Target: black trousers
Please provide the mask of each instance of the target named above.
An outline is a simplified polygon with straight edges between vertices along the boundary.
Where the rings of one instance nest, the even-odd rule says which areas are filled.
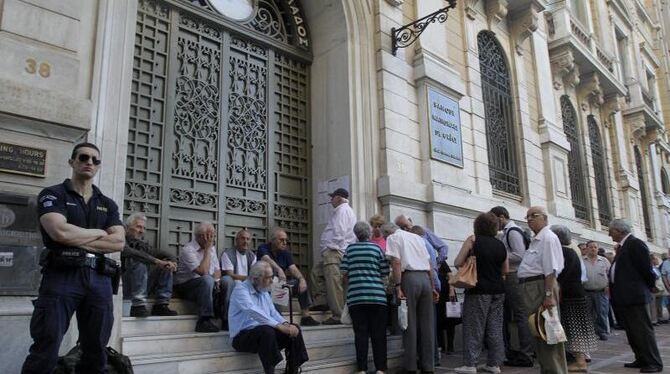
[[[301,365],[308,360],[308,357],[301,330],[297,336],[292,338],[270,326],[266,325],[262,325],[254,328],[242,331],[234,337],[232,344],[233,348],[240,352],[258,353],[260,359],[266,374],[270,374],[274,373],[274,368],[278,363],[282,361],[281,349],[286,349],[287,373],[291,374],[296,373]]]
[[[386,330],[387,306],[379,304],[358,304],[349,307],[349,313],[351,317],[355,336],[355,343],[357,366],[357,371],[367,371],[368,353],[368,340],[370,339],[372,343],[373,356],[376,371],[387,371],[387,345]]]
[[[622,320],[629,344],[635,355],[635,360],[643,367],[662,367],[663,365],[657,345],[650,317],[646,309],[646,305],[634,305],[630,306],[616,306]]]

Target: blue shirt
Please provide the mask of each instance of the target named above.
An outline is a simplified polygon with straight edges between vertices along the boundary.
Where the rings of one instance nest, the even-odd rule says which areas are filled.
[[[430,257],[430,262],[432,267],[432,271],[434,283],[435,290],[440,291],[441,289],[441,284],[439,280],[438,273],[437,264],[437,260],[434,248],[427,238],[424,238],[425,247]]]
[[[294,263],[290,249],[282,250],[277,251],[277,255],[276,258],[272,251],[269,243],[264,243],[258,247],[257,254],[257,259],[258,261],[262,260],[262,257],[266,255],[270,257],[274,261],[275,261],[280,268],[285,271],[292,265],[294,265]]]
[[[437,262],[441,263],[447,259],[448,255],[448,245],[441,239],[436,235],[429,229],[424,227],[425,232],[423,236],[437,252]]]
[[[263,325],[274,326],[287,322],[274,306],[269,292],[260,292],[256,290],[252,284],[250,279],[236,285],[231,296],[228,314],[229,333],[231,340],[242,331]]]

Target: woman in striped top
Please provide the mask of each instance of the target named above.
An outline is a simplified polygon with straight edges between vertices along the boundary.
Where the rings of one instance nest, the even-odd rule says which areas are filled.
[[[387,315],[386,294],[382,278],[390,273],[388,262],[378,245],[370,242],[371,228],[366,222],[360,221],[354,227],[354,232],[359,242],[349,245],[342,261],[341,266],[347,297],[347,304],[353,324],[358,371],[363,373],[367,372],[368,339],[371,338],[374,361],[377,374],[383,373],[387,369],[386,358],[387,349],[386,334],[386,319]]]

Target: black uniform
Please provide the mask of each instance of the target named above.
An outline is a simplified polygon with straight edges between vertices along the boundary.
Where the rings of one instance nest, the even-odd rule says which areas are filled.
[[[113,323],[112,292],[112,284],[110,276],[99,274],[97,270],[105,258],[100,255],[94,257],[77,248],[69,247],[53,240],[40,225],[44,244],[50,254],[43,266],[41,283],[38,297],[34,302],[34,310],[30,325],[30,332],[34,342],[30,348],[30,352],[24,363],[22,373],[51,373],[57,363],[59,347],[74,312],[76,312],[80,341],[83,353],[78,369],[78,373],[105,373],[106,356],[105,349],[109,339]],[[40,217],[47,213],[59,213],[66,217],[68,223],[85,228],[107,229],[113,226],[122,225],[116,203],[102,194],[95,185],[88,203],[74,190],[70,180],[66,179],[63,183],[43,189],[38,198],[38,213]]]

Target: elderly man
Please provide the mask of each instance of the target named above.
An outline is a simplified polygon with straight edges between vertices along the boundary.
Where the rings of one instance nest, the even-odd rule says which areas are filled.
[[[149,313],[146,308],[146,300],[147,294],[155,293],[156,301],[152,308],[151,315],[158,316],[177,316],[177,311],[170,310],[168,306],[172,295],[173,273],[177,268],[176,259],[168,253],[152,248],[149,243],[143,240],[143,235],[145,230],[146,216],[141,213],[133,213],[126,220],[126,242],[121,257],[124,269],[123,280],[124,298],[131,299],[130,317],[147,317]]]
[[[182,296],[195,302],[199,308],[198,317],[195,332],[218,332],[219,328],[211,321],[214,315],[213,302],[213,292],[215,285],[221,279],[221,271],[214,242],[216,234],[213,225],[208,222],[203,222],[196,225],[194,232],[195,239],[185,244],[179,257],[178,269],[175,278],[175,290]]]
[[[661,278],[663,282],[665,288],[668,293],[670,293],[670,256],[670,249],[667,254],[669,255],[664,258],[660,268],[661,272]],[[666,306],[670,317],[670,303],[667,303]],[[665,323],[670,322],[670,319],[665,321]]]
[[[609,235],[618,247],[609,275],[612,301],[616,307],[622,320],[629,344],[635,355],[635,361],[623,365],[629,368],[639,368],[641,373],[663,372],[663,365],[657,345],[650,317],[645,307],[652,299],[650,291],[655,285],[655,276],[651,269],[649,249],[645,243],[631,234],[631,226],[628,221],[621,219],[613,219],[609,226]]]
[[[301,365],[308,360],[308,357],[301,332],[299,327],[289,323],[278,313],[273,304],[269,293],[273,277],[273,271],[270,265],[264,261],[259,261],[251,267],[247,280],[237,285],[233,292],[230,305],[228,318],[230,326],[230,336],[233,348],[238,351],[245,352],[258,353],[266,374],[274,373],[274,367],[283,360],[280,349],[286,348],[287,373],[298,373]]]
[[[558,237],[551,231],[548,225],[548,215],[543,207],[533,206],[527,212],[526,219],[529,227],[535,234],[518,268],[517,273],[521,297],[521,302],[527,318],[542,305],[545,309],[557,306],[558,286],[556,279],[564,267],[564,259],[561,244]],[[550,345],[540,338],[535,338],[537,358],[540,364],[542,373],[566,373],[568,369],[565,354],[564,343]],[[555,313],[559,310],[554,307]]]
[[[428,241],[428,242],[434,249],[437,253],[436,257],[437,263],[441,263],[447,259],[448,255],[448,245],[428,228],[423,227],[421,236]],[[412,219],[404,215],[400,215],[396,217],[394,223],[400,228],[405,231],[409,231],[411,232],[414,226]]]
[[[435,329],[434,320],[434,310],[433,302],[439,298],[439,294],[434,288],[430,258],[423,238],[415,234],[402,230],[392,223],[386,223],[380,228],[387,241],[387,250],[386,255],[390,257],[392,272],[391,278],[400,298],[407,300],[408,316],[409,325],[403,333],[404,357],[404,366],[405,370],[412,372],[417,370],[417,338],[421,340],[419,344],[420,349],[419,358],[422,372],[434,372],[433,348],[435,343],[435,334],[429,333]],[[417,333],[419,329],[422,333],[419,338]]]
[[[604,257],[598,255],[598,243],[594,241],[588,241],[586,244],[585,256],[583,258],[587,277],[587,281],[583,284],[594,315],[595,327],[596,333],[602,341],[608,339],[609,326],[608,315],[609,311],[608,288],[608,275],[610,267],[609,261]]]
[[[288,237],[286,231],[282,228],[278,227],[272,230],[269,243],[262,244],[257,251],[257,255],[258,259],[268,262],[273,269],[275,275],[284,280],[291,286],[291,291],[294,295],[298,294],[298,300],[300,304],[302,316],[300,326],[314,326],[319,325],[319,322],[313,319],[309,313],[309,308],[312,302],[306,280],[294,262],[288,244]]]
[[[521,296],[517,274],[518,268],[526,252],[527,239],[522,228],[517,225],[510,217],[508,210],[502,206],[496,206],[489,211],[498,218],[499,228],[502,232],[501,240],[506,248],[509,265],[509,270],[504,281],[505,290],[504,313],[505,326],[503,332],[506,356],[505,366],[528,367],[533,367],[532,352],[533,354],[532,339],[527,321],[527,317],[521,305]],[[514,329],[518,338],[518,349],[513,349],[511,339]]]
[[[256,255],[251,249],[251,233],[245,229],[241,229],[236,235],[234,248],[226,249],[220,257],[222,273],[220,293],[223,295],[220,306],[222,322],[222,328],[227,331],[227,319],[229,302],[236,282],[240,282],[247,279],[249,270],[256,261]]]
[[[326,325],[333,325],[340,324],[340,318],[344,304],[344,299],[340,266],[345,251],[348,246],[357,240],[352,230],[356,222],[356,217],[348,202],[349,192],[343,188],[339,188],[330,194],[331,204],[334,209],[328,223],[321,236],[320,245],[322,260],[313,270],[311,275],[315,298],[318,304],[322,304],[324,297],[333,316],[322,322]]]

